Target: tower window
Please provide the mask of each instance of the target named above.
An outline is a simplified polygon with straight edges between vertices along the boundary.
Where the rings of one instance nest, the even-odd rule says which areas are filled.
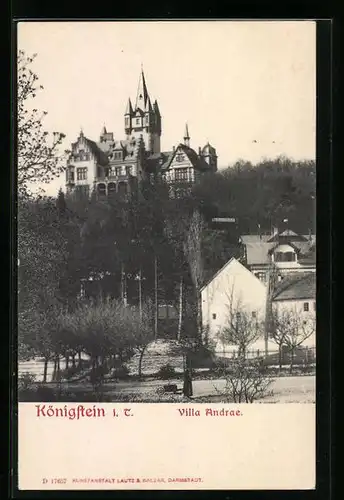
[[[213,313],[212,316],[213,319],[216,319],[216,313]]]

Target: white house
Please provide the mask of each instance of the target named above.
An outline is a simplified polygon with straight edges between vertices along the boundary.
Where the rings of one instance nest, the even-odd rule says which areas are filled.
[[[236,346],[230,345],[224,345],[219,339],[219,334],[223,328],[227,326],[230,315],[234,315],[244,314],[260,324],[264,324],[265,319],[267,292],[267,287],[265,283],[261,281],[249,270],[236,259],[232,258],[205,284],[201,290],[202,312],[202,319],[203,329],[207,331],[209,340],[215,341],[216,345],[216,351],[225,355],[230,351],[230,356],[237,350]],[[251,351],[256,350],[264,351],[266,346],[263,331],[261,337],[253,344],[249,348]]]
[[[282,320],[289,321],[293,317],[292,321],[299,330],[299,336],[300,340],[305,336],[310,335],[301,343],[302,347],[315,347],[316,339],[316,274],[312,272],[285,277],[277,286],[273,294],[272,306],[273,310]]]

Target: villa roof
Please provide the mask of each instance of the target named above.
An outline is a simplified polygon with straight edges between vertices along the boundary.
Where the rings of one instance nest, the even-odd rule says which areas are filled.
[[[294,300],[311,299],[315,299],[316,295],[316,273],[312,272],[310,273],[298,273],[292,276],[286,277],[278,284],[273,294],[273,301]]]

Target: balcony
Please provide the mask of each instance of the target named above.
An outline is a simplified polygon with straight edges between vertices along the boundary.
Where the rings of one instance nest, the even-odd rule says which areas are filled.
[[[114,181],[119,182],[123,181],[126,182],[130,180],[130,179],[134,177],[130,174],[125,174],[117,175],[113,173],[112,173],[107,176],[103,175],[99,176],[96,177],[96,181],[102,181],[107,182]]]

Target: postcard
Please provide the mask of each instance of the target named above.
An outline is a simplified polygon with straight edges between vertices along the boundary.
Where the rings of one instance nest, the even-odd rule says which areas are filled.
[[[26,21],[17,22],[17,61],[18,297],[18,490],[306,490],[315,489],[316,275],[316,21],[166,21]]]

